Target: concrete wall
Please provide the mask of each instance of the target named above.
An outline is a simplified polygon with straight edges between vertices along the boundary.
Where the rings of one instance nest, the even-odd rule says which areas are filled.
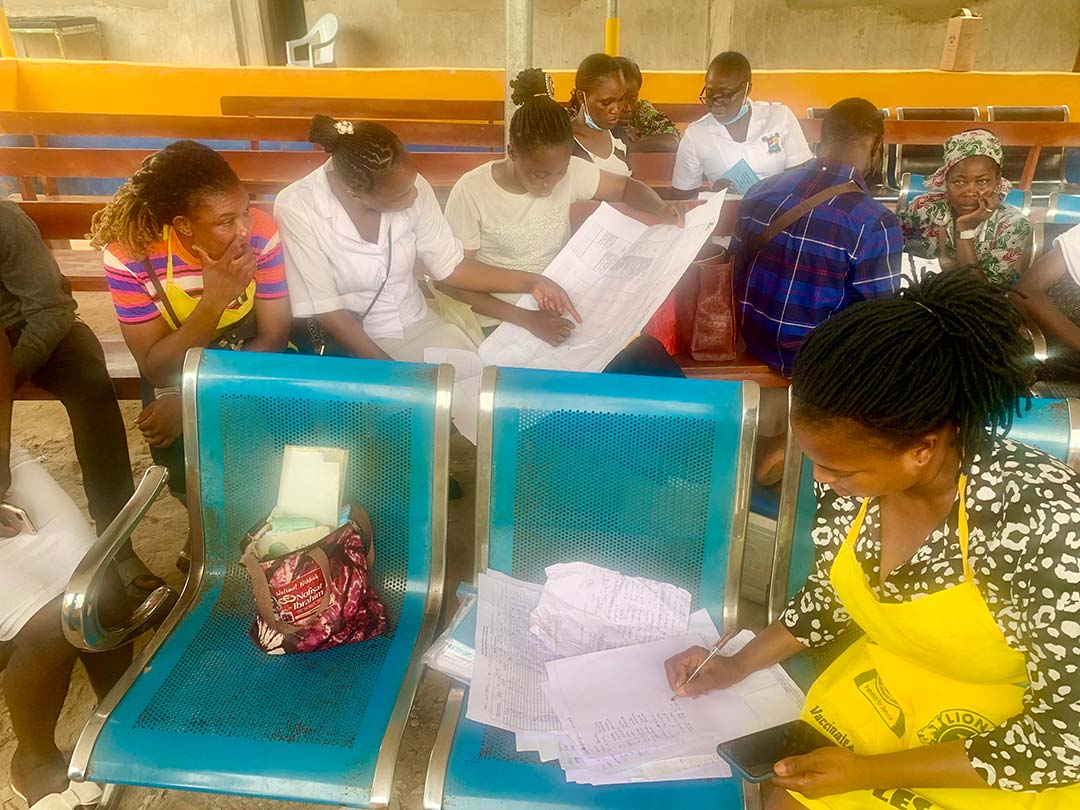
[[[4,5],[9,17],[23,16],[71,15],[96,17],[103,28],[108,59],[188,65],[226,66],[240,64],[229,0],[98,0],[89,2],[74,0],[6,0]]]
[[[337,56],[339,66],[414,66],[426,58],[425,64],[445,66],[490,67],[502,64],[504,44],[504,0],[305,0],[305,11],[309,23],[328,11],[337,14],[342,25]],[[707,24],[713,7],[728,7],[732,0],[629,0],[621,31],[622,51],[657,69],[699,67],[713,46],[713,27]],[[534,51],[536,64],[552,68],[575,67],[587,53],[603,50],[606,3],[602,0],[534,0]],[[726,23],[720,35],[726,40]]]
[[[730,47],[747,53],[755,67],[832,69],[937,68],[944,39],[945,21],[961,0],[639,0],[623,2],[622,51],[652,69],[699,69],[707,62],[707,56]],[[467,66],[496,66],[501,60],[503,41],[502,0],[305,0],[309,21],[328,10],[337,14],[344,25],[338,64],[353,66],[402,66],[424,64]],[[1080,0],[971,0],[967,3],[985,16],[977,68],[983,70],[1072,70],[1080,40]],[[574,67],[586,53],[602,48],[605,4],[602,0],[535,0],[535,56],[537,64],[555,68]]]
[[[941,53],[947,17],[960,5],[968,5],[983,16],[976,61],[976,70],[1072,70],[1080,43],[1080,0],[976,0],[962,3],[957,0],[880,0],[874,4],[861,0],[734,0],[736,8],[732,18],[731,40],[734,47],[748,54],[754,67],[779,69],[894,68],[937,68]]]

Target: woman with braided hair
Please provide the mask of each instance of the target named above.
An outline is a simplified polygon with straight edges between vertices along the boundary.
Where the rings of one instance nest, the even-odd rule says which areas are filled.
[[[681,223],[681,210],[663,201],[650,187],[623,174],[614,174],[574,155],[574,132],[565,110],[551,97],[552,81],[541,69],[522,70],[512,82],[514,104],[519,105],[511,119],[507,157],[475,168],[458,179],[447,201],[446,217],[465,250],[466,259],[488,267],[520,270],[536,274],[542,273],[570,238],[570,208],[573,203],[586,200],[621,201],[654,215],[660,222]],[[486,327],[506,320],[522,327],[554,346],[564,342],[574,327],[574,322],[555,313],[515,307],[512,297],[496,298],[489,295],[463,292],[444,286],[444,291],[470,305],[478,315],[487,317]]]
[[[427,181],[417,173],[413,160],[394,133],[377,123],[337,121],[325,116],[313,118],[310,139],[331,154],[328,162],[281,192],[275,204],[275,216],[281,229],[294,316],[306,321],[318,352],[349,356],[423,362],[425,348],[476,349],[467,336],[427,307],[413,270],[419,260],[434,279],[457,288],[479,292],[531,293],[543,310],[576,315],[564,291],[550,280],[520,270],[502,269],[464,261],[464,250],[447,222]]]
[[[965,271],[929,275],[895,298],[857,303],[815,328],[800,349],[794,364],[791,430],[813,465],[819,505],[812,535],[816,548],[815,570],[778,619],[733,657],[714,657],[689,684],[686,675],[704,659],[704,650],[692,648],[666,662],[671,687],[688,696],[731,686],[751,673],[832,641],[849,628],[857,638],[810,687],[801,718],[837,744],[776,762],[769,808],[977,810],[1067,808],[1080,806],[1080,480],[1072,469],[1041,452],[1004,437],[1026,396],[1028,377],[1019,315],[998,291]]]
[[[121,330],[142,374],[145,409],[137,421],[156,462],[170,468],[169,489],[183,500],[185,483],[178,386],[184,357],[189,348],[210,346],[272,352],[285,350],[292,324],[277,227],[266,213],[251,208],[248,194],[225,159],[210,148],[192,141],[177,141],[146,159],[137,171],[94,218],[91,237],[94,247],[103,248],[106,274]]]

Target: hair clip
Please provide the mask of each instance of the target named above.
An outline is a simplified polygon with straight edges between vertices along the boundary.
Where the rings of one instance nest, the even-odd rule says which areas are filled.
[[[350,135],[354,134],[354,128],[352,122],[348,121],[338,121],[333,124],[335,129],[339,135]]]

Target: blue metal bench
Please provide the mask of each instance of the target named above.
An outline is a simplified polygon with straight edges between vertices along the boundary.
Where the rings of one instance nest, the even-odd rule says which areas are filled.
[[[451,367],[266,354],[192,350],[185,363],[183,390],[192,540],[190,574],[180,602],[97,712],[79,739],[71,764],[72,779],[381,808],[388,805],[400,740],[422,671],[420,654],[430,644],[441,604],[444,571]],[[282,448],[287,444],[341,447],[349,451],[346,499],[363,505],[372,517],[377,552],[373,581],[388,610],[391,630],[383,637],[314,654],[272,657],[258,650],[247,636],[254,609],[249,579],[238,561],[243,533],[275,505]],[[92,600],[68,593],[68,630],[81,637],[78,607]],[[72,583],[87,583],[92,571],[80,569]]]
[[[1062,223],[1075,224],[1080,223],[1080,194],[1064,194],[1056,192],[1049,196],[1046,222],[1058,224]]]
[[[788,436],[767,611],[769,623],[776,619],[812,573],[814,562],[814,545],[811,539],[811,532],[817,504],[813,484],[813,464],[804,455],[789,430]],[[1080,469],[1080,400],[1036,398],[1031,400],[1031,409],[1015,421],[1008,437],[1041,450],[1076,469]],[[792,675],[805,689],[814,675],[806,656],[801,655],[789,662]]]
[[[476,570],[495,569],[527,581],[542,582],[547,564],[580,560],[680,585],[726,629],[737,626],[740,575],[749,502],[752,455],[757,425],[757,384],[487,368],[482,379],[478,441],[476,543]],[[541,764],[536,753],[517,753],[514,735],[467,720],[463,714],[467,690],[453,687],[432,754],[425,787],[424,808],[523,810],[527,808],[654,808],[664,803],[686,807],[743,808],[742,786],[736,778],[602,787],[567,783],[557,763]]]

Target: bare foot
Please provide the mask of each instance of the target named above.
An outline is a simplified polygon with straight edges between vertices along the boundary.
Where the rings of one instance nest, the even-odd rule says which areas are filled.
[[[63,791],[68,788],[67,765],[59,750],[43,754],[28,753],[24,747],[18,747],[12,757],[10,769],[12,788],[23,796],[31,806],[45,796]]]
[[[779,482],[782,478],[785,456],[786,435],[771,437],[760,437],[758,443],[755,467],[755,478],[758,483],[764,486],[770,486]]]

